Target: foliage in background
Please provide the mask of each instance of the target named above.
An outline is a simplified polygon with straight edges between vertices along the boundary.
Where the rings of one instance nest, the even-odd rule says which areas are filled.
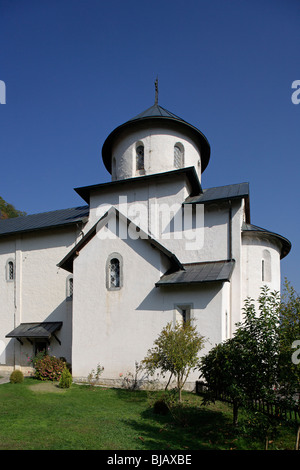
[[[299,414],[300,412],[300,362],[299,358],[300,354],[300,296],[286,279],[285,282],[285,288],[282,297],[280,312],[280,327],[279,331],[280,351],[279,372],[280,394],[290,399],[291,404],[295,404],[295,398],[299,397],[297,403]],[[300,442],[300,424],[297,433],[296,448],[299,448]],[[296,347],[296,351],[293,349]]]
[[[0,199],[0,219],[5,219],[12,218],[24,215],[26,215],[26,212],[23,212],[16,209],[15,208],[12,204],[7,203],[1,196]]]
[[[243,322],[239,323],[233,337],[216,346],[201,360],[200,373],[208,385],[211,395],[208,399],[221,392],[225,393],[233,401],[234,421],[236,425],[238,417],[238,408],[242,406],[246,407],[254,400],[275,401],[275,387],[278,383],[279,337],[280,297],[278,292],[271,292],[266,286],[261,289],[261,294],[258,299],[258,313],[254,300],[248,298],[245,302]]]
[[[264,430],[267,443],[269,433],[274,434],[279,423],[274,420],[271,413],[266,417],[254,410],[253,405],[257,400],[266,403],[271,407],[276,404],[287,407],[295,405],[299,389],[300,365],[292,362],[292,345],[295,340],[300,339],[300,298],[287,283],[284,300],[281,299],[278,292],[271,292],[267,286],[262,288],[256,305],[252,298],[245,301],[243,322],[239,323],[233,337],[216,346],[201,360],[200,371],[208,387],[209,392],[206,396],[206,402],[212,401],[223,393],[233,402],[233,420],[237,425],[238,410],[241,406],[255,417],[256,427]],[[299,446],[299,432],[298,428],[297,441]]]

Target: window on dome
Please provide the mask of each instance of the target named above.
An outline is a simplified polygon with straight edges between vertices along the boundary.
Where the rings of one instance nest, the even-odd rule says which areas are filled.
[[[183,159],[184,153],[182,144],[178,143],[174,146],[174,164],[175,168],[182,168],[183,166]]]
[[[271,282],[271,255],[269,251],[270,250],[263,250],[263,257],[261,262],[262,272],[262,282]]]
[[[136,151],[136,170],[144,170],[144,146],[141,144],[137,146]]]

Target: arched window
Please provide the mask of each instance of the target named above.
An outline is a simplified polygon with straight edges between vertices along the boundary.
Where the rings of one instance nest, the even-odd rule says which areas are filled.
[[[262,282],[271,282],[271,255],[269,251],[269,250],[264,249],[266,250],[263,250],[262,267]]]
[[[72,299],[73,295],[73,277],[71,276],[69,276],[66,281],[66,287],[67,295],[67,299]]]
[[[182,168],[184,164],[184,160],[183,162],[184,156],[184,149],[181,143],[176,143],[174,147],[174,167],[177,168]]]
[[[9,281],[13,281],[15,278],[15,268],[14,261],[12,260],[8,260],[6,264],[6,280]]]
[[[120,286],[120,262],[117,258],[113,258],[110,262],[110,274],[109,272],[110,278],[110,287],[115,288],[121,287]]]
[[[106,266],[106,285],[108,290],[117,290],[121,288],[123,283],[123,263],[121,255],[117,253],[112,253],[108,258]]]
[[[136,148],[136,169],[137,171],[144,170],[144,145],[140,143],[139,143]]]

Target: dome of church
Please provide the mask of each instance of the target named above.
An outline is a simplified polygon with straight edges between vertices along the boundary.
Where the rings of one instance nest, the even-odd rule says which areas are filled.
[[[155,104],[118,127],[111,132],[103,144],[102,156],[105,167],[112,175],[112,179],[122,179],[140,175],[157,173],[184,167],[195,166],[200,177],[210,161],[210,146],[204,134],[194,126],[162,107],[156,101]]]

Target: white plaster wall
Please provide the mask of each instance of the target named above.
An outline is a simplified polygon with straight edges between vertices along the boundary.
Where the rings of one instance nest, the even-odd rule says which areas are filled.
[[[1,300],[0,309],[0,341],[4,342],[5,348],[1,356],[0,367],[11,369],[15,366],[23,368],[25,373],[28,365],[27,357],[33,355],[34,347],[25,339],[22,346],[16,339],[5,338],[5,335],[21,323],[52,321],[63,321],[63,328],[56,334],[61,341],[61,345],[52,337],[50,348],[50,353],[59,357],[62,356],[71,361],[72,302],[66,299],[66,280],[69,274],[64,270],[58,268],[57,264],[74,244],[76,237],[75,229],[67,229],[65,230],[41,231],[4,241],[0,245],[0,296]],[[8,258],[15,258],[15,279],[12,283],[5,280],[5,266]]]
[[[280,276],[280,254],[281,246],[275,240],[268,237],[253,235],[246,233],[243,234],[242,241],[242,274],[243,282],[242,295],[243,301],[248,297],[250,297],[256,301],[261,293],[261,288],[265,285],[269,287],[271,291],[276,291],[280,292],[280,285],[281,281]],[[268,250],[270,254],[271,268],[271,280],[262,281],[262,260],[264,256],[264,250]]]
[[[112,206],[117,208],[131,220],[140,223],[139,215],[144,212],[142,228],[153,236],[178,257],[182,263],[205,261],[215,261],[229,258],[229,208],[228,203],[212,204],[208,206],[198,205],[196,211],[192,215],[192,225],[193,229],[190,233],[191,239],[182,231],[177,229],[177,223],[183,227],[185,214],[193,206],[186,206],[182,207],[182,203],[188,195],[190,189],[183,176],[177,178],[167,179],[159,184],[142,182],[141,185],[132,187],[124,186],[117,192],[112,188],[96,192],[91,194],[90,207],[90,219],[85,229],[86,232],[97,222],[104,211]],[[238,220],[235,228],[238,232],[237,238],[240,244],[240,232],[243,214],[243,209],[240,202],[236,202],[232,205],[238,213]],[[239,250],[236,250],[236,256],[239,256]],[[125,200],[125,204],[119,203]]]
[[[7,282],[6,277],[6,263],[8,259],[16,261],[15,250],[15,240],[11,238],[5,238],[0,245],[0,349],[0,371],[8,363],[10,363],[14,353],[14,349],[9,339],[5,338],[5,335],[14,328],[15,306],[16,295],[15,288],[15,282],[11,281]]]
[[[174,320],[175,304],[193,304],[193,315],[200,333],[207,338],[206,348],[222,340],[224,327],[225,311],[228,307],[228,294],[225,288],[224,295],[221,283],[216,283],[195,287],[156,288],[155,284],[169,266],[169,261],[147,242],[143,240],[99,239],[96,235],[82,250],[74,262],[73,337],[72,364],[74,378],[84,378],[99,364],[105,368],[101,379],[119,379],[120,374],[126,375],[128,371],[134,372],[135,361],[141,361],[165,325]],[[119,253],[123,259],[123,287],[116,291],[106,290],[106,262],[109,255],[114,252]],[[195,381],[197,374],[190,379]]]
[[[150,174],[159,173],[175,169],[174,162],[174,145],[179,142],[184,146],[184,167],[195,166],[200,180],[201,178],[201,158],[199,149],[193,140],[185,134],[172,130],[168,130],[158,127],[154,127],[147,129],[122,133],[114,143],[112,151],[112,158],[115,159],[116,167],[115,174],[112,175],[112,180],[124,179],[129,178],[143,174]],[[136,142],[142,142],[144,146],[144,163],[145,171],[142,173],[136,171]]]
[[[100,240],[96,235],[83,249],[74,263],[73,332],[73,355],[72,359],[73,373],[75,377],[87,376],[100,362],[105,368],[105,378],[118,378],[120,373],[125,374],[129,368],[134,368],[135,361],[140,361],[144,356],[151,345],[156,335],[171,318],[171,314],[164,311],[163,298],[155,287],[155,283],[167,268],[168,264],[161,256],[160,252],[152,248],[147,242],[140,240],[108,240]],[[113,252],[119,252],[123,259],[123,269],[124,283],[122,289],[115,291],[106,290],[106,263],[108,256]]]

